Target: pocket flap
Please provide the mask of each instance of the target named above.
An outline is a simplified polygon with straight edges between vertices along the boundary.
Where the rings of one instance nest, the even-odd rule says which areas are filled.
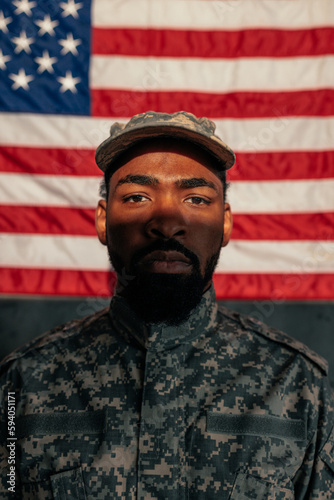
[[[295,496],[293,490],[286,488],[282,488],[274,484],[244,473],[238,473],[231,493],[230,500],[248,500],[252,499],[261,500],[294,500]]]
[[[330,469],[334,474],[334,428],[333,428],[327,441],[323,447],[320,453],[320,457]]]
[[[306,428],[304,422],[298,419],[285,419],[273,416],[248,414],[241,415],[229,414],[223,414],[210,411],[207,415],[207,431],[210,432],[237,435],[247,435],[266,436],[297,440],[302,441],[306,440]]]
[[[16,424],[17,440],[31,435],[38,436],[73,434],[94,434],[102,432],[106,430],[107,422],[106,410],[98,410],[96,411],[85,411],[69,413],[61,412],[52,413],[30,414],[18,418]]]
[[[74,469],[58,473],[51,476],[50,477],[53,495],[55,500],[66,500],[67,498],[73,500],[86,500],[86,496],[85,489],[83,481],[82,472],[81,467]]]
[[[106,410],[95,411],[91,410],[70,413],[60,412],[40,414],[28,414],[17,419],[16,427],[17,445],[17,452],[21,457],[18,465],[23,483],[30,483],[48,480],[51,472],[73,470],[81,465],[90,463],[101,445],[108,421]]]

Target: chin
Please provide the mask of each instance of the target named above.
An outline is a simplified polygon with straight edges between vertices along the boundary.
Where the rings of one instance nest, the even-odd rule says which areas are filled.
[[[197,306],[201,299],[203,293],[204,285],[202,276],[197,273],[151,273],[146,272],[140,274],[123,289],[122,294],[128,301],[137,314],[147,323],[166,323],[170,325],[176,325],[181,323],[187,319],[193,309]]]

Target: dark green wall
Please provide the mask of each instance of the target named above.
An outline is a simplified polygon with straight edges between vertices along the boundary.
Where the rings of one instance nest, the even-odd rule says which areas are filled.
[[[334,302],[311,303],[285,302],[275,304],[270,301],[227,301],[223,304],[242,313],[250,315],[282,330],[303,342],[328,360],[330,365],[330,376],[332,385],[334,388]],[[0,358],[22,344],[49,329],[68,320],[85,316],[107,305],[108,301],[97,298],[72,298],[63,300],[49,299],[19,299],[0,299],[0,330],[1,334],[0,351]]]

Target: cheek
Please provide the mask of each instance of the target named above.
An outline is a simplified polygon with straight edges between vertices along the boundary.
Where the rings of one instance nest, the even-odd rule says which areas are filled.
[[[134,221],[129,220],[129,218],[108,216],[107,221],[107,240],[109,249],[123,255],[127,255],[132,253],[132,249],[140,245],[142,238],[141,236],[142,232],[142,224],[139,223],[138,220]]]
[[[223,238],[223,226],[219,223],[202,225],[197,223],[191,232],[191,239],[192,249],[189,244],[189,249],[194,251],[197,255],[200,261],[202,270],[204,270],[208,260],[215,254],[220,251],[221,246]]]
[[[200,246],[204,248],[217,248],[221,241],[223,234],[224,228],[223,221],[223,217],[208,217],[206,218],[193,220],[192,225],[191,231],[193,239],[197,241]]]

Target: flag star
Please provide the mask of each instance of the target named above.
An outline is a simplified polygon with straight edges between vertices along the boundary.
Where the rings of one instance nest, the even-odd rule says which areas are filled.
[[[48,71],[49,73],[53,73],[54,69],[52,65],[56,63],[58,59],[54,57],[50,57],[48,50],[44,50],[43,53],[43,57],[36,57],[35,60],[39,66],[38,70],[37,68],[38,73],[43,73],[44,71]]]
[[[59,23],[60,22],[56,20],[52,21],[51,20],[49,13],[48,15],[45,15],[44,19],[35,21],[35,25],[36,23],[40,28],[38,35],[43,36],[46,32],[50,35],[55,35],[55,33],[54,29]]]
[[[25,71],[22,67],[17,74],[10,74],[9,77],[10,78],[15,82],[12,86],[13,89],[16,90],[21,87],[26,90],[29,90],[29,82],[33,80],[35,78],[31,75],[26,75]]]
[[[69,90],[73,93],[74,93],[78,92],[75,86],[76,85],[82,80],[79,78],[74,78],[72,75],[71,71],[67,71],[65,77],[58,77],[57,79],[61,84],[60,92],[64,92],[68,90]]]
[[[61,54],[65,55],[66,54],[70,52],[74,55],[78,55],[77,45],[81,44],[81,40],[79,39],[73,39],[73,34],[69,32],[66,39],[62,39],[58,41],[63,47],[61,50]]]
[[[10,17],[5,18],[3,12],[4,11],[0,11],[0,30],[4,32],[4,33],[8,33],[9,30],[8,29],[7,25],[11,23],[12,22],[12,18]]]
[[[31,44],[32,44],[34,40],[34,38],[28,38],[26,35],[25,31],[21,31],[20,36],[21,37],[13,37],[12,39],[15,44],[16,44],[16,48],[14,50],[15,53],[19,53],[23,50],[27,53],[31,53],[30,43]]]
[[[10,59],[11,61],[11,57],[7,55],[4,55],[1,49],[0,50],[0,69],[6,69],[6,64]]]
[[[68,2],[67,3],[63,2],[60,3],[60,7],[63,9],[62,16],[66,17],[72,14],[73,18],[78,18],[79,16],[77,11],[83,6],[83,3],[79,3],[75,4],[74,0],[68,0]]]
[[[13,3],[17,8],[15,11],[15,14],[19,14],[24,13],[31,17],[32,13],[31,10],[38,4],[34,1],[24,0],[14,0]]]

